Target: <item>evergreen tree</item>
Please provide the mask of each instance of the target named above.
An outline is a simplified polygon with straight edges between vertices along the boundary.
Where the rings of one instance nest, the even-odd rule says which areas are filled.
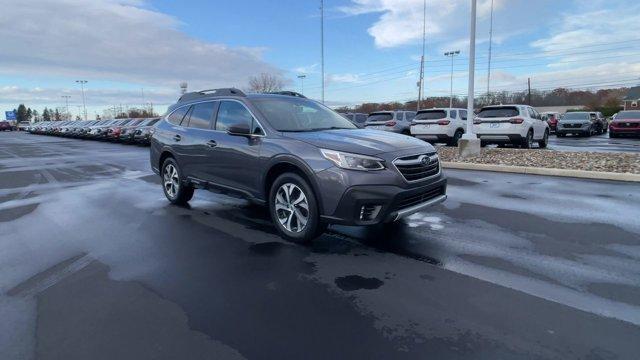
[[[43,121],[51,121],[51,114],[49,109],[45,107],[42,114]]]
[[[27,121],[28,121],[27,113],[27,109],[24,104],[20,104],[18,107],[16,114],[17,120],[18,122]]]

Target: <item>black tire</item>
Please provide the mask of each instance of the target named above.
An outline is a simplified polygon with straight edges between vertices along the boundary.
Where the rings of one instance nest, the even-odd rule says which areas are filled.
[[[533,142],[533,130],[529,130],[526,136],[521,142],[520,147],[524,149],[530,149]]]
[[[194,187],[185,182],[178,164],[173,157],[169,157],[164,162],[161,169],[161,179],[163,191],[168,200],[172,203],[178,205],[185,205],[191,200],[194,194]],[[177,176],[177,181],[173,181],[173,187],[167,185],[166,182],[169,178],[175,179]],[[173,172],[170,167],[176,170],[176,176],[172,176],[168,174]]]
[[[319,208],[315,193],[306,180],[299,175],[294,173],[284,173],[277,178],[271,186],[269,193],[269,210],[273,222],[280,236],[285,239],[297,243],[307,243],[321,235],[326,228],[326,224],[321,222]],[[276,199],[278,191],[286,184],[294,184],[297,188],[295,191],[301,190],[305,197],[308,208],[306,212],[307,218],[306,224],[302,225],[302,230],[298,231],[292,231],[286,228],[281,222],[279,216],[286,216],[286,210],[281,210],[285,212],[278,213],[276,209]],[[299,212],[305,213],[304,208],[296,206],[295,204],[290,207]],[[301,227],[300,222],[296,220],[296,226]],[[290,224],[293,226],[293,220]]]
[[[608,131],[608,126],[604,126],[602,132],[604,134],[606,134]]]
[[[617,134],[610,132],[609,133],[609,138],[617,138],[618,136]]]
[[[543,139],[538,142],[539,148],[546,148],[548,144],[548,142],[549,132],[545,130],[545,132],[543,138]]]
[[[463,136],[464,132],[463,130],[458,129],[454,134],[453,138],[449,141],[449,145],[452,146],[458,146],[458,143],[461,137]]]
[[[567,136],[563,133],[556,133],[556,136],[559,137],[564,137]]]

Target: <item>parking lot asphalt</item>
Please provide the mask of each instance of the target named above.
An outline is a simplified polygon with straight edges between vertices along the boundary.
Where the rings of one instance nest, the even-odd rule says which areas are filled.
[[[589,137],[573,136],[562,137],[562,138],[552,135],[549,138],[549,149],[561,151],[581,151],[604,152],[629,152],[640,153],[640,138],[625,137],[621,138],[609,138],[609,133]]]
[[[148,164],[148,149],[143,147],[12,133],[0,134],[0,359],[59,359],[294,358],[537,359],[638,359],[640,332],[640,184],[465,171],[449,171],[449,197],[446,203],[391,227],[359,228],[335,227],[308,247],[284,242],[276,235],[265,210],[242,200],[198,190],[189,207],[170,206]]]

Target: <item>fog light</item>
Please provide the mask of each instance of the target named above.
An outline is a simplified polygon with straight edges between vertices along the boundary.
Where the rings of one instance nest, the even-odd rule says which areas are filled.
[[[363,205],[361,208],[359,219],[362,221],[370,221],[375,219],[378,215],[380,211],[382,206],[380,205],[366,204],[368,205]]]

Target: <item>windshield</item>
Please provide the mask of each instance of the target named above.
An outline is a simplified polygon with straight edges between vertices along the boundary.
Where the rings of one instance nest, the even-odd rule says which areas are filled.
[[[388,121],[393,119],[393,114],[391,113],[373,113],[368,116],[367,121],[369,122],[384,121]]]
[[[416,115],[415,120],[433,120],[442,119],[447,117],[446,111],[442,110],[430,110],[432,111],[420,112]]]
[[[255,105],[277,131],[289,132],[312,131],[334,129],[356,129],[356,126],[339,114],[319,103],[308,99],[289,97],[266,97],[252,100]]]
[[[566,113],[563,118],[563,120],[588,120],[591,118],[590,117],[589,113],[575,112],[573,113]]]
[[[152,119],[151,121],[144,125],[147,126],[152,126],[158,122],[160,120],[156,118],[157,119]]]
[[[625,111],[618,113],[615,119],[619,120],[622,119],[622,120],[633,119],[637,120],[640,119],[640,111]]]
[[[512,107],[499,107],[483,108],[478,115],[479,118],[496,118],[513,117],[519,115],[519,111],[517,107],[510,106]]]

